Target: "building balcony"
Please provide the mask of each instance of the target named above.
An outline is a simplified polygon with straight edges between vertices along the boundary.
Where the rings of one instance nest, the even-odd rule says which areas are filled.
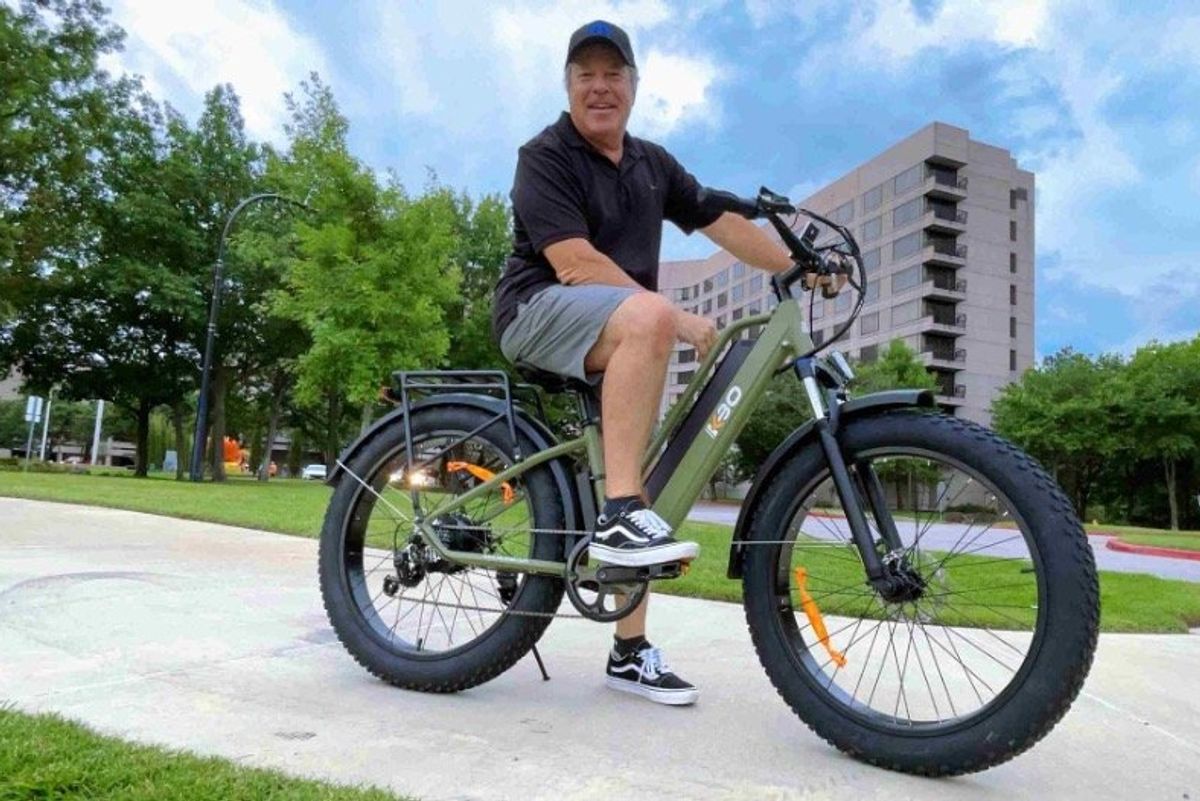
[[[960,267],[965,265],[968,251],[967,246],[950,242],[930,242],[925,245],[922,252],[922,263],[935,266]]]
[[[934,390],[935,394],[935,402],[939,405],[944,407],[955,408],[960,407],[965,404],[965,385],[957,384],[953,386],[952,394],[944,394],[944,388],[939,387]]]
[[[922,226],[925,231],[943,234],[955,235],[965,232],[967,227],[968,213],[964,210],[937,208],[928,208],[922,218]]]
[[[966,350],[962,348],[926,348],[919,356],[926,367],[947,371],[957,371],[965,369],[966,355]]]
[[[967,321],[966,313],[954,315],[928,314],[921,319],[921,327],[924,332],[934,333],[952,336],[960,336],[965,333]]]
[[[967,281],[963,279],[951,280],[940,278],[927,278],[921,285],[921,296],[926,298],[958,302],[966,300]]]
[[[964,176],[958,175],[956,170],[941,169],[927,165],[926,170],[923,191],[927,197],[950,201],[958,201],[967,198],[968,179]]]

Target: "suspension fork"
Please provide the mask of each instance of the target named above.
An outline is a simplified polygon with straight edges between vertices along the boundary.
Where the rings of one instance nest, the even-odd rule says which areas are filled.
[[[886,572],[879,554],[857,490],[837,440],[831,414],[836,415],[836,410],[827,409],[823,389],[818,381],[815,359],[809,357],[796,360],[794,368],[803,385],[814,416],[815,426],[823,453],[829,466],[835,488],[844,509],[853,540],[862,560],[869,581],[873,584],[886,581]],[[865,490],[878,518],[881,505],[886,510],[881,487],[873,471],[868,472]],[[881,517],[894,529],[890,514],[885,514]],[[872,492],[872,483],[879,494]]]

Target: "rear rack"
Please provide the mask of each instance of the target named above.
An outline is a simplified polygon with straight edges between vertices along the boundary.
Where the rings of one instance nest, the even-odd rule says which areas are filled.
[[[430,370],[426,371],[398,371],[391,373],[396,390],[388,392],[390,399],[399,403],[406,412],[403,416],[407,465],[406,475],[410,475],[436,462],[451,450],[501,419],[505,420],[513,446],[514,464],[524,459],[516,432],[514,398],[531,397],[540,419],[544,422],[546,417],[540,394],[533,385],[520,383],[514,384],[507,373],[501,370]],[[481,425],[457,439],[420,463],[414,465],[414,456],[410,410],[414,402],[432,395],[463,392],[485,395],[503,400],[504,408]],[[418,491],[411,487],[414,511],[420,514]]]

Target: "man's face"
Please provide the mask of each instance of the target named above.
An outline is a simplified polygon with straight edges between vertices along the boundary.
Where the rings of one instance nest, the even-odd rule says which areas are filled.
[[[634,91],[630,71],[621,57],[615,49],[603,44],[593,44],[581,49],[569,65],[568,90],[570,114],[575,125],[585,137],[595,139],[619,138],[624,134],[634,101]]]

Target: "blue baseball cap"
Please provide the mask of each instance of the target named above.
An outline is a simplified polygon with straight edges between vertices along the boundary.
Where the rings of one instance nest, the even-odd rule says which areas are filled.
[[[566,59],[566,63],[570,63],[572,58],[581,47],[596,42],[603,42],[615,48],[630,67],[636,67],[631,45],[627,34],[619,27],[611,23],[601,20],[596,20],[577,29],[571,36]]]

